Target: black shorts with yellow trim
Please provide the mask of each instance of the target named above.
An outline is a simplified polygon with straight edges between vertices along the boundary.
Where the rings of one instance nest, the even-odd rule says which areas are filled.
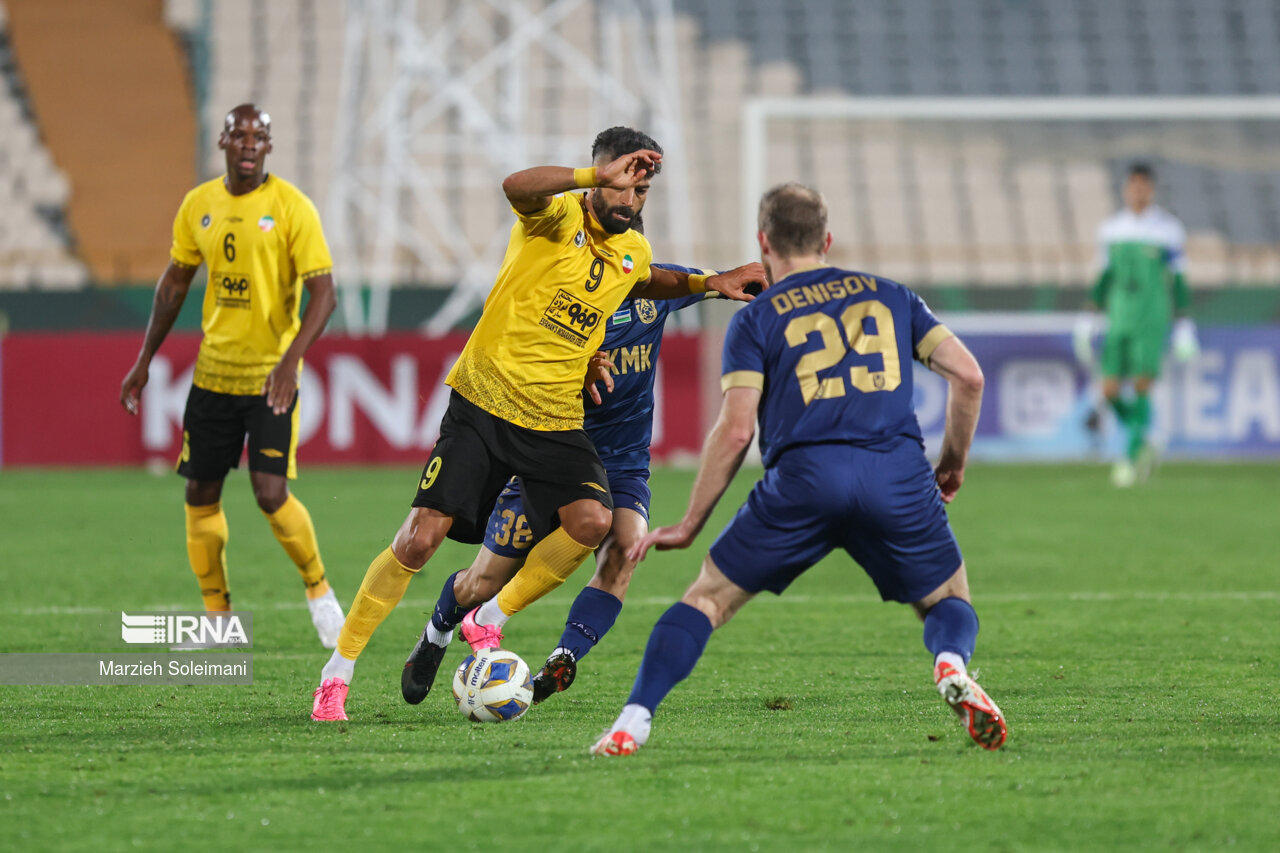
[[[188,396],[183,418],[183,445],[176,472],[190,480],[215,481],[224,479],[230,469],[238,467],[248,437],[249,470],[295,478],[298,428],[298,399],[296,394],[288,411],[278,415],[271,410],[265,395],[233,395],[210,391],[193,385]]]
[[[520,427],[487,412],[453,391],[441,425],[439,438],[422,473],[413,507],[435,509],[454,518],[448,537],[470,545],[483,542],[488,518],[502,489],[512,476],[521,477],[526,517],[536,539],[546,536],[560,524],[558,509],[580,499],[592,499],[613,510],[606,470],[585,430],[543,431]]]

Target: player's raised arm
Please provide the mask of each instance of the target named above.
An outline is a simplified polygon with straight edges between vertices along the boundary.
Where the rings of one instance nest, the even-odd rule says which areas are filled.
[[[755,295],[769,286],[763,266],[757,261],[724,272],[710,275],[651,267],[651,277],[632,289],[630,296],[656,300],[674,299],[708,291],[713,291],[727,298],[742,301],[752,301]]]
[[[951,502],[962,485],[967,458],[974,436],[980,412],[984,381],[983,373],[976,359],[957,337],[949,337],[937,345],[928,359],[928,367],[946,379],[949,387],[944,434],[941,453],[935,472],[942,498],[946,502]]]
[[[572,190],[599,187],[617,190],[636,188],[645,183],[660,169],[662,154],[648,149],[642,149],[590,167],[576,169],[562,166],[537,166],[511,174],[503,182],[503,190],[513,208],[523,214],[534,213],[549,206],[554,195]]]
[[[628,551],[628,559],[637,562],[642,560],[652,545],[661,550],[686,548],[693,542],[741,465],[755,433],[755,424],[762,391],[753,387],[730,387],[725,393],[717,421],[704,443],[701,464],[693,486],[688,507],[684,517],[678,524],[651,531]]]
[[[139,394],[149,379],[149,364],[166,337],[177,317],[184,302],[197,268],[171,259],[157,285],[142,348],[134,364],[122,382],[120,397],[121,405],[131,414],[137,415]]]

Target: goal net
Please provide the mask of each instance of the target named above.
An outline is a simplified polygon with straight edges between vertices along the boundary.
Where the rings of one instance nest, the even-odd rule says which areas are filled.
[[[1157,202],[1180,217],[1188,230],[1189,279],[1194,286],[1274,284],[1280,277],[1280,98],[1085,98],[899,99],[799,98],[753,100],[744,108],[743,213],[744,251],[754,251],[755,202],[767,186],[794,179],[821,188],[829,203],[834,262],[868,269],[917,285],[962,285],[1007,290],[1010,306],[1020,304],[1015,291],[1034,285],[1084,286],[1094,275],[1096,226],[1117,208],[1123,175],[1133,162],[1150,163],[1157,175]]]

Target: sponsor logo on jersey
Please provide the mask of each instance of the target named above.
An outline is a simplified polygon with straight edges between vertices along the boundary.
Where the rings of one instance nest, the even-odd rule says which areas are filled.
[[[605,488],[598,484],[590,481],[582,482],[582,485],[586,486],[598,491],[603,492],[608,492]]]
[[[275,226],[275,221],[273,217],[269,215],[263,215],[258,221],[258,227],[263,233],[270,232]]]
[[[585,344],[603,317],[599,309],[560,288],[555,295],[539,322],[541,326],[550,330],[565,340],[578,345]]]
[[[583,230],[578,230],[574,238],[574,246],[581,249],[585,244],[585,234]]]
[[[263,448],[259,450],[261,454],[270,458],[283,458],[284,454],[282,451],[270,448]]]
[[[216,287],[216,305],[220,307],[241,308],[249,308],[251,301],[251,288],[248,276],[242,273],[213,270],[210,275],[209,284]]]
[[[623,272],[628,274],[632,272],[634,268],[634,262],[631,256],[628,254],[623,256],[622,265]]]
[[[642,299],[635,300],[635,310],[638,317],[643,323],[647,325],[652,323],[657,319],[658,311],[652,300]]]
[[[210,214],[206,213],[202,218],[200,222],[202,228],[207,228],[211,223],[211,218]]]

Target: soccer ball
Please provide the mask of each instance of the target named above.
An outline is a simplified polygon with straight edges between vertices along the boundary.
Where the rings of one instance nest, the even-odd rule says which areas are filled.
[[[532,683],[528,666],[517,654],[503,649],[491,648],[467,656],[456,670],[453,681],[453,695],[460,713],[475,722],[503,722],[517,719],[527,711],[532,701]]]

